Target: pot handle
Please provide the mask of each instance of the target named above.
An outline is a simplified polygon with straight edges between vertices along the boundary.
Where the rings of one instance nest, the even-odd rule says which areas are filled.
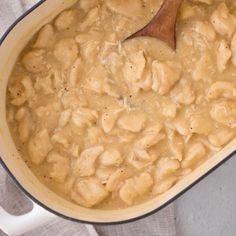
[[[0,206],[0,229],[8,235],[12,236],[16,236],[21,235],[36,228],[41,225],[57,217],[53,214],[47,211],[38,205],[34,203],[33,204],[33,208],[30,212],[20,216],[16,216],[12,215],[7,212]]]

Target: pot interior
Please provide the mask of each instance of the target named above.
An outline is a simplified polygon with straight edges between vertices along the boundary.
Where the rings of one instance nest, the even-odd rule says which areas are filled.
[[[99,223],[111,223],[127,221],[147,214],[157,209],[159,209],[165,205],[220,163],[225,160],[234,152],[236,145],[236,138],[222,150],[203,164],[189,175],[179,182],[166,193],[142,204],[124,209],[116,210],[105,210],[89,209],[81,207],[60,197],[44,186],[34,175],[28,168],[17,151],[8,128],[6,117],[6,89],[10,73],[19,54],[24,47],[31,38],[38,30],[43,25],[51,20],[61,11],[71,6],[76,0],[52,0],[48,1],[43,1],[30,13],[18,22],[18,23],[7,36],[0,46],[0,115],[0,155],[3,162],[9,171],[28,194],[34,198],[38,203],[59,214],[76,220]]]

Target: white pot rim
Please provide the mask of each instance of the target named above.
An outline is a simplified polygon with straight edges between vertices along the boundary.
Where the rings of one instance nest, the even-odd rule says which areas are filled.
[[[4,162],[3,157],[0,156],[0,163],[15,182],[26,195],[36,203],[48,211],[60,217],[73,221],[80,223],[107,225],[122,224],[127,223],[138,220],[153,214],[157,212],[171,203],[182,195],[188,190],[194,186],[200,181],[206,177],[212,172],[219,167],[225,162],[231,158],[236,152],[235,148],[232,148],[232,146],[236,147],[236,143],[234,139],[234,144],[233,142],[227,152],[227,149],[224,156],[222,153],[216,156],[217,160],[206,163],[206,167],[199,171],[199,173],[193,173],[192,177],[182,183],[179,191],[173,190],[176,193],[169,194],[173,197],[167,197],[165,201],[157,207],[153,207],[153,209],[143,213],[144,214],[139,214],[135,217],[129,218],[129,219],[106,222],[98,221],[78,219],[73,217],[68,216],[54,209],[40,201],[40,200],[27,190],[10,169],[6,163]],[[0,40],[0,49],[1,46],[19,23],[43,4],[48,0],[41,0],[30,9],[23,14],[22,16],[15,20],[15,22],[9,27]],[[1,156],[1,149],[0,154]]]

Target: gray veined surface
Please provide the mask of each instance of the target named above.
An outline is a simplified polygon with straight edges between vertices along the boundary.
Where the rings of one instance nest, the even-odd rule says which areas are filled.
[[[228,161],[186,193],[175,202],[176,214],[177,236],[236,236],[236,154]]]

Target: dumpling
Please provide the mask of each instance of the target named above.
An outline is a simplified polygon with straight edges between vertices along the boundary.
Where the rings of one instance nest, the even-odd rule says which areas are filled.
[[[112,192],[118,189],[120,185],[124,180],[125,179],[127,170],[123,168],[120,168],[118,169],[109,177],[105,187],[107,191]]]
[[[18,122],[18,129],[19,137],[20,141],[24,143],[24,142],[28,141],[28,140],[33,129],[33,124],[32,119],[30,113],[28,109],[24,107],[21,107],[17,112],[15,118]]]
[[[109,133],[113,129],[120,114],[122,110],[120,109],[118,110],[113,110],[109,111],[109,110],[103,113],[101,119],[101,124],[103,129],[105,133]]]
[[[171,159],[166,157],[162,157],[164,158],[159,159],[157,163],[155,174],[156,181],[157,180],[163,179],[167,177],[175,172],[180,168],[180,162],[177,160]]]
[[[210,112],[211,118],[218,122],[229,127],[234,128],[236,127],[236,104],[234,101],[230,100],[223,100],[213,103]]]
[[[142,15],[143,11],[142,1],[140,0],[125,0],[127,1],[121,0],[106,0],[106,3],[109,9],[116,13],[120,14],[124,16],[132,18],[135,17]],[[131,9],[132,7],[132,11]]]
[[[47,64],[47,62],[45,58],[45,51],[41,49],[35,49],[25,54],[22,59],[22,63],[26,69],[30,72],[34,73],[38,73],[43,72],[47,70],[49,66],[49,64]]]
[[[146,115],[145,114],[140,112],[135,112],[129,112],[125,113],[119,118],[118,123],[119,128],[132,132],[140,132],[144,127],[146,119]]]
[[[65,69],[67,69],[74,63],[77,58],[79,50],[77,45],[74,39],[72,38],[64,38],[66,39],[62,39],[56,43],[54,50],[54,55],[56,59],[60,62]]]
[[[65,131],[62,129],[58,129],[60,130],[56,130],[52,136],[51,139],[52,141],[58,144],[61,144],[64,148],[68,149],[69,147],[69,141],[67,136],[66,135]]]
[[[232,55],[232,53],[229,45],[227,41],[225,40],[221,40],[218,47],[217,52],[217,67],[220,72],[226,71],[224,70],[226,69]]]
[[[28,144],[28,151],[30,159],[34,164],[41,164],[45,159],[48,153],[52,150],[53,146],[52,146],[48,132],[45,128],[34,135],[30,140]]]
[[[96,22],[99,22],[100,17],[98,7],[95,6],[95,7],[91,9],[80,23],[78,26],[78,29],[83,32],[84,31],[88,30],[91,26],[96,24]]]
[[[153,61],[152,66],[153,81],[152,88],[155,92],[158,92],[158,94],[163,95],[167,94],[170,90],[180,78],[182,69],[181,65],[177,62],[171,61],[161,62],[157,61]]]
[[[24,104],[27,101],[30,107],[32,103],[33,104],[36,99],[35,92],[31,78],[29,76],[25,76],[19,81],[17,81],[11,85],[9,87],[10,96],[11,100],[11,104],[15,106],[20,106]]]
[[[196,21],[195,24],[195,31],[209,41],[214,41],[216,37],[216,33],[214,29],[211,24],[207,21]]]
[[[183,156],[184,143],[183,139],[180,134],[176,131],[170,128],[167,128],[168,145],[172,153],[173,157],[174,158],[180,161],[182,160]]]
[[[188,105],[192,104],[195,100],[196,97],[195,92],[192,85],[190,81],[186,79],[182,79],[175,87],[171,92],[171,96],[174,102],[178,104],[184,105]]]
[[[98,6],[98,0],[80,0],[79,3],[80,8],[84,10],[86,12],[92,8],[94,8],[97,4]]]
[[[208,139],[212,145],[213,144],[215,146],[220,147],[224,146],[226,144],[235,137],[235,130],[233,130],[227,127],[222,127],[217,129],[216,129],[212,132],[209,134]]]
[[[127,179],[124,184],[121,188],[119,193],[120,195],[120,197],[126,204],[131,205],[133,204],[135,199],[139,196],[143,196],[143,194],[147,193],[151,188],[153,184],[153,180],[150,174],[146,173],[143,173],[138,176],[130,179]]]
[[[192,114],[190,118],[190,129],[192,133],[200,134],[204,135],[208,135],[211,130],[212,130],[213,126],[212,124],[213,122],[209,114]]]
[[[73,124],[79,128],[83,128],[87,127],[92,126],[92,124],[96,122],[98,117],[98,115],[97,111],[86,108],[82,108],[80,107],[73,111],[72,116],[72,120]]]
[[[96,170],[95,176],[100,180],[102,184],[106,184],[111,175],[114,175],[112,174],[116,171],[116,167],[111,167],[113,166],[107,167],[109,166],[105,167],[107,166],[99,166]]]
[[[47,162],[52,164],[52,167],[49,173],[49,176],[55,181],[59,183],[64,183],[66,177],[69,171],[70,163],[70,159],[69,161],[68,157],[63,156],[55,152],[50,152],[47,158]]]
[[[178,177],[174,176],[170,176],[170,177],[164,179],[156,183],[153,188],[152,193],[155,195],[159,195],[164,193],[170,189],[178,180]]]
[[[193,167],[193,165],[197,164],[200,160],[205,158],[207,153],[205,148],[203,144],[199,142],[195,142],[188,146],[185,156],[184,160],[181,163],[181,167],[184,168],[189,168]]]
[[[49,48],[53,46],[55,42],[56,39],[54,30],[52,25],[48,24],[41,29],[39,33],[36,41],[34,45],[34,48]]]
[[[101,155],[99,159],[100,164],[103,166],[118,166],[123,162],[123,158],[121,154],[118,150],[114,149],[109,149],[105,151],[101,154]]]
[[[229,9],[226,4],[225,2],[221,2],[211,16],[211,22],[217,32],[218,33],[224,36],[228,36],[230,37],[234,32],[236,24],[236,20],[234,15],[230,14]]]
[[[213,60],[211,57],[210,53],[207,52],[202,55],[201,56],[197,62],[195,67],[192,73],[192,76],[194,80],[199,81],[199,80],[206,81],[210,81],[212,78],[213,73],[215,69],[213,65]]]
[[[104,150],[104,147],[102,146],[95,146],[85,150],[81,153],[79,158],[75,163],[73,172],[75,176],[79,176],[83,177],[90,176],[94,174],[96,170],[95,167],[95,163],[97,159]]]
[[[146,59],[143,51],[136,51],[138,52],[127,53],[126,57],[127,59],[123,69],[123,73],[125,81],[130,91],[136,93],[140,91],[141,89],[146,90],[150,90],[151,88],[151,75],[145,74],[146,67],[147,65],[147,61]]]
[[[57,17],[55,21],[55,25],[58,30],[65,30],[72,26],[76,21],[76,12],[72,10],[67,10],[65,11],[64,11]]]
[[[91,207],[96,205],[103,201],[104,199],[108,197],[109,193],[106,191],[104,187],[98,179],[93,177],[89,177],[91,178],[80,179],[76,182],[75,187],[75,189],[76,191],[86,204],[87,207]]]
[[[209,89],[207,93],[207,97],[210,99],[228,98],[229,99],[236,99],[236,83],[228,81],[218,81],[214,83],[213,83]]]

